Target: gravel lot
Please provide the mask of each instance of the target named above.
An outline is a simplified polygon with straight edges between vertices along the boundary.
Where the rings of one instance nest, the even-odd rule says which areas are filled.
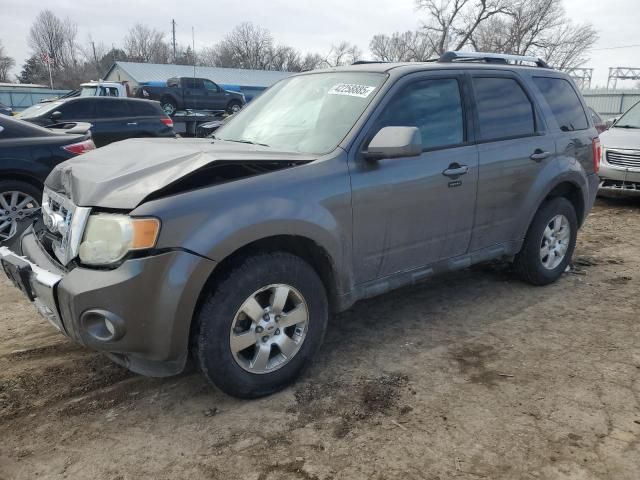
[[[283,392],[258,401],[241,401],[224,396],[195,373],[167,379],[150,379],[130,374],[101,356],[78,347],[55,332],[5,280],[0,283],[0,479],[66,478],[81,479],[321,479],[593,479],[638,480],[640,471],[640,200],[599,200],[580,237],[573,270],[552,286],[537,289],[514,280],[505,265],[491,264],[452,274],[364,302],[334,318],[317,362],[299,382]]]

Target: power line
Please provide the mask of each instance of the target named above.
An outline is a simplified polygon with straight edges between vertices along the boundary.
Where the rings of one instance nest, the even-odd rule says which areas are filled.
[[[610,47],[593,48],[590,50],[605,50],[620,49],[629,48],[640,47],[640,44],[633,44],[629,45],[626,45]]]

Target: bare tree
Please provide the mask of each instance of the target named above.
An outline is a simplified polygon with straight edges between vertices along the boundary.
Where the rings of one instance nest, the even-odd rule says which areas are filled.
[[[295,48],[284,45],[276,45],[272,36],[268,30],[247,22],[237,26],[216,45],[202,49],[199,53],[199,60],[201,65],[235,68],[271,70],[296,72],[315,69],[325,64],[325,58],[316,53],[308,53],[304,55]],[[351,55],[359,56],[359,52],[354,52],[350,45],[345,44],[344,51],[339,52],[341,59],[345,60]],[[334,61],[335,50],[330,55]]]
[[[568,19],[560,0],[516,0],[510,4],[503,14],[492,18],[478,27],[471,37],[473,48],[479,51],[501,52],[523,55],[539,55],[556,67],[562,69],[573,68],[587,61],[588,48],[594,44],[599,36],[591,24],[575,24]]]
[[[164,33],[151,28],[143,24],[138,23],[131,28],[124,40],[124,49],[129,59],[133,61],[148,63],[168,63],[170,56],[170,51],[169,46],[164,40]]]
[[[9,73],[11,69],[15,66],[15,60],[11,57],[6,54],[5,49],[0,40],[0,82],[9,82]]]
[[[342,41],[336,45],[333,45],[323,60],[324,65],[330,67],[334,67],[352,64],[362,58],[362,51],[355,45],[353,45],[346,41]]]
[[[407,31],[403,33],[395,32],[390,36],[382,34],[375,35],[370,42],[370,48],[372,55],[375,60],[389,62],[426,61],[434,55],[434,49],[431,41],[422,31]]]
[[[441,54],[448,50],[460,50],[468,44],[472,36],[478,27],[492,17],[506,11],[507,0],[416,0],[416,6],[418,10],[424,10],[428,15],[427,21],[423,23],[422,30],[429,40],[435,53]]]
[[[218,44],[209,52],[209,56],[214,65],[222,67],[244,68],[249,69],[268,69],[272,56],[274,47],[273,43],[273,39],[269,31],[253,24],[248,21],[237,26]]]
[[[52,63],[53,68],[57,71],[75,67],[78,61],[78,49],[76,41],[77,33],[77,25],[68,18],[62,19],[58,18],[54,13],[49,10],[43,10],[37,16],[29,31],[28,42],[35,55],[41,59],[48,58]]]

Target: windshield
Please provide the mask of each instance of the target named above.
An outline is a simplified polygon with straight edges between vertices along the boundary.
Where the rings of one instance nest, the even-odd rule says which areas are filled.
[[[96,92],[97,88],[96,86],[83,86],[80,91],[80,96],[84,97],[85,96],[96,96]]]
[[[386,78],[384,74],[368,73],[334,72],[303,75],[289,78],[280,82],[253,101],[215,134],[216,138],[224,140],[265,145],[279,150],[312,154],[325,154],[335,149],[349,131],[368,105]]]
[[[632,107],[624,114],[620,118],[615,124],[614,127],[619,128],[629,128],[640,129],[640,101]]]
[[[17,117],[25,119],[28,118],[34,118],[53,111],[59,107],[64,102],[49,102],[43,103],[36,104],[32,106],[17,114]]]

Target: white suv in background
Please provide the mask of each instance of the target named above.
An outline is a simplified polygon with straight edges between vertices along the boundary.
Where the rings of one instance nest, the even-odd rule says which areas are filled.
[[[640,102],[638,102],[619,118],[610,129],[600,134],[602,153],[599,174],[601,180],[599,194],[618,194],[640,196]]]

